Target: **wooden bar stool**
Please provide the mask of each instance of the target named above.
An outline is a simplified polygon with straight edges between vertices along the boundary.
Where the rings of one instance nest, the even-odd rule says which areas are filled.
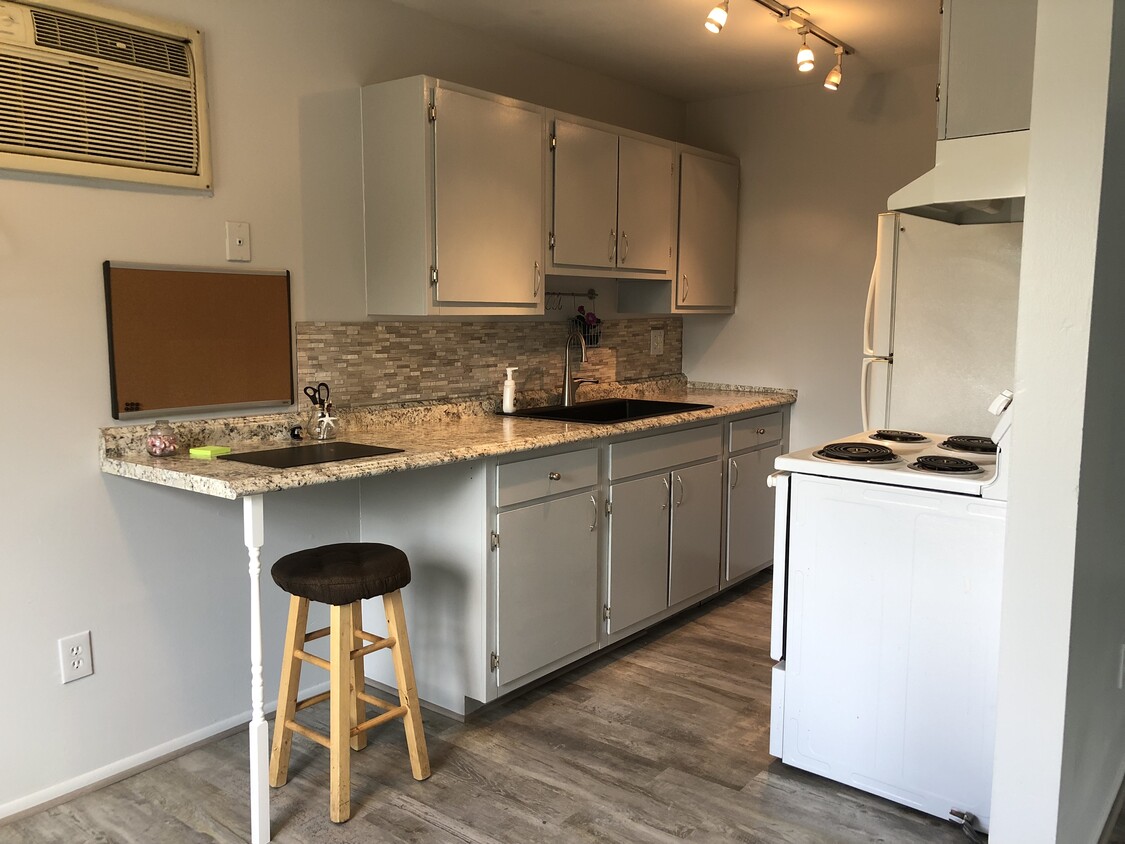
[[[330,749],[330,820],[342,823],[350,818],[350,751],[366,747],[366,731],[397,717],[403,719],[413,777],[424,781],[430,772],[400,590],[412,579],[407,556],[399,549],[379,543],[340,543],[294,552],[279,559],[271,569],[272,578],[291,598],[270,764],[270,786],[279,787],[286,783],[293,733],[298,733]],[[390,648],[398,686],[398,707],[366,694],[362,656],[383,648]],[[330,691],[297,702],[302,660],[330,672]],[[389,634],[384,638],[362,630],[361,599],[382,595]],[[330,701],[330,734],[326,736],[295,721],[296,712],[325,700]],[[310,600],[330,604],[330,627],[306,632]],[[330,643],[330,658],[326,661],[303,650],[305,643],[328,635]],[[383,711],[372,719],[366,719],[366,703]]]

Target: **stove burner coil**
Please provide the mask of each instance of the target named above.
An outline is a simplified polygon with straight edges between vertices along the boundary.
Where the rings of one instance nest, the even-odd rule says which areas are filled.
[[[997,454],[997,445],[989,438],[985,437],[960,435],[949,437],[939,445],[945,449],[981,454]]]
[[[926,442],[927,438],[923,435],[915,432],[896,430],[888,430],[880,429],[870,436],[875,439],[901,443],[915,443]]]
[[[900,459],[890,448],[877,444],[854,442],[840,442],[828,444],[813,454],[824,459],[860,463],[887,463],[896,462]]]
[[[910,468],[917,470],[945,474],[973,474],[982,472],[982,468],[972,461],[957,457],[942,455],[922,455],[917,458],[916,462],[910,464]]]

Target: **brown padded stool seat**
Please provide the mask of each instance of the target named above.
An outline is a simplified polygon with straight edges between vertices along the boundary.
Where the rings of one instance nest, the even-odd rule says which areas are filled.
[[[351,604],[359,600],[387,594],[405,587],[412,579],[407,555],[402,550],[386,544],[364,542],[332,544],[298,551],[281,557],[272,567],[271,574],[278,586],[290,594],[322,603],[340,606]]]

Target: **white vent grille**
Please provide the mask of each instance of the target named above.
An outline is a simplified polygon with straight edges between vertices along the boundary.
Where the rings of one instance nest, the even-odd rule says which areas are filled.
[[[188,31],[195,38],[184,38],[185,28],[171,25],[168,34],[132,26],[128,15],[121,21],[104,21],[81,15],[0,1],[0,6],[24,9],[26,25],[16,27],[8,37],[0,30],[0,167],[22,170],[195,187],[211,188],[199,32]],[[99,13],[112,13],[99,5]]]
[[[34,26],[36,44],[78,54],[186,77],[190,75],[189,55],[185,44],[158,38],[142,32],[131,31],[102,23],[43,10],[33,9],[31,13]]]

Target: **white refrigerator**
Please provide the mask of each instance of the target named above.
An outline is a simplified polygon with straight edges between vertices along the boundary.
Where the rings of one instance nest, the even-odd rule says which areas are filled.
[[[957,225],[890,211],[878,216],[877,249],[865,311],[861,389],[862,429],[884,428],[964,435],[989,436],[996,422],[987,410],[993,397],[1013,384],[1022,223]]]

